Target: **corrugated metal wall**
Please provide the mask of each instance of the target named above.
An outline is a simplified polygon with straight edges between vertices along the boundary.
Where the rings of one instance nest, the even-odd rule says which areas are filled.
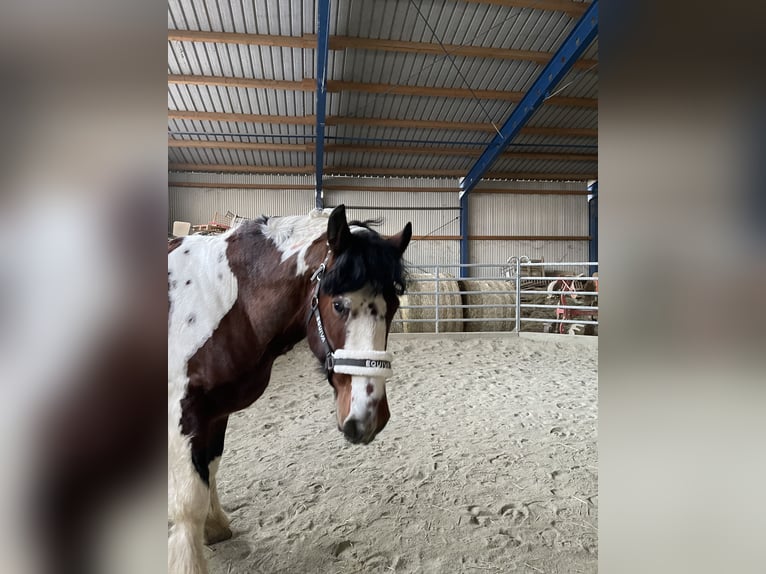
[[[349,218],[362,220],[383,217],[384,223],[381,229],[383,233],[390,234],[398,233],[408,222],[412,222],[414,239],[406,254],[408,262],[412,265],[418,265],[459,262],[459,242],[454,240],[416,239],[425,236],[459,236],[459,202],[457,193],[424,192],[358,191],[347,191],[327,191],[325,197],[326,205],[334,206],[342,203],[347,206]],[[400,187],[402,182],[389,183],[388,187]],[[429,185],[422,187],[436,187],[436,181],[428,180]]]
[[[588,213],[587,196],[567,195],[516,195],[494,194],[472,194],[470,198],[470,229],[472,235],[563,235],[572,236],[577,235],[586,236],[588,232]]]
[[[588,236],[588,212],[587,195],[527,195],[483,194],[477,193],[470,198],[470,227],[472,235],[492,236],[496,235],[511,236]],[[542,259],[547,262],[568,261],[588,261],[588,241],[562,240],[540,240],[520,240],[508,241],[472,240],[469,246],[471,261],[475,263],[492,263],[503,262],[512,256],[527,256],[533,259]],[[491,271],[478,269],[471,275],[478,276],[488,276]]]
[[[503,264],[512,256],[526,256],[532,259],[542,259],[546,262],[558,262],[565,261],[574,262],[587,261],[588,255],[588,241],[533,240],[525,240],[521,241],[472,241],[470,246],[472,262],[488,264]],[[497,269],[478,268],[471,271],[471,275],[477,277],[497,276]]]
[[[459,237],[459,201],[457,192],[396,192],[391,188],[458,188],[455,179],[333,178],[326,183],[325,202],[327,206],[346,204],[350,219],[384,218],[381,232],[388,234],[398,233],[409,220],[413,225],[413,235],[422,238],[413,240],[406,257],[412,266],[459,263],[459,241],[455,239],[429,239],[434,236]],[[210,221],[216,212],[224,214],[228,211],[247,217],[308,213],[314,206],[314,189],[289,189],[293,185],[304,186],[313,185],[313,176],[270,176],[173,173],[169,185],[169,227],[176,220],[204,223]],[[588,236],[588,212],[587,195],[549,195],[480,193],[477,189],[470,198],[470,227],[472,235],[492,236],[499,235]],[[588,244],[586,240],[472,240],[469,245],[473,263],[502,264],[511,256],[526,256],[547,261],[588,261]],[[584,190],[585,183],[486,182],[480,187],[522,190]],[[176,187],[173,182],[222,183],[284,185],[284,190],[198,188]],[[497,274],[492,270],[476,271],[472,275],[485,276]],[[362,189],[344,189],[357,186]],[[381,188],[371,192],[370,187]]]
[[[262,214],[275,215],[292,215],[309,212],[314,206],[314,190],[290,189],[290,185],[305,186],[313,185],[313,176],[280,176],[243,174],[186,173],[172,173],[169,182],[169,229],[174,221],[187,221],[193,224],[200,224],[209,222],[216,212],[223,214],[229,211],[245,217],[256,217]],[[174,187],[174,182],[189,183],[225,183],[259,185],[284,185],[285,189],[275,190]]]
[[[470,225],[471,235],[532,236],[588,236],[588,212],[587,195],[556,195],[479,193],[483,189],[506,189],[540,191],[582,191],[587,189],[586,183],[540,182],[510,182],[495,181],[482,183],[470,196]],[[547,262],[572,261],[588,261],[588,240],[539,240],[470,240],[470,255],[472,263],[493,264],[506,262],[510,256],[527,256],[533,259],[542,259]],[[494,269],[476,269],[471,274],[475,276],[488,276],[496,273]]]
[[[210,222],[216,212],[225,216],[227,210],[244,217],[253,218],[264,214],[276,216],[281,215],[292,215],[309,212],[314,207],[314,193],[310,190],[264,190],[242,189],[180,188],[169,186],[169,216],[171,221],[186,221],[197,224]]]

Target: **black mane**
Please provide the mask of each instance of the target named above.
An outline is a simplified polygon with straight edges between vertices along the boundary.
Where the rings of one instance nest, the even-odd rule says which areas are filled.
[[[372,227],[379,227],[383,222],[382,218],[374,218],[376,219],[357,220],[353,220],[348,222],[349,227],[354,227],[352,226],[361,227],[367,229],[371,231],[375,231]]]
[[[321,283],[323,292],[332,295],[356,291],[368,285],[377,293],[402,295],[406,288],[406,273],[400,251],[370,227],[373,225],[379,225],[381,220],[367,220],[363,222],[355,221],[349,222],[350,226],[365,227],[365,232],[351,233],[348,243],[342,253],[336,257],[334,263]]]

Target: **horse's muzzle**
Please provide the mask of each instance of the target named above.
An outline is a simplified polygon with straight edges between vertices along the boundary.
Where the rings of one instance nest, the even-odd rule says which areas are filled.
[[[344,424],[342,429],[341,429],[347,440],[353,444],[369,444],[373,439],[376,433],[374,432],[369,432],[365,425],[359,421],[354,419],[350,419]]]

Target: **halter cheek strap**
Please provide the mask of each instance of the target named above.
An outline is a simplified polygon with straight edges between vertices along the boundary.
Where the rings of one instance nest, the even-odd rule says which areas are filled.
[[[313,293],[309,312],[307,317],[306,324],[310,322],[312,315],[315,319],[319,338],[325,350],[325,365],[327,373],[328,381],[332,385],[331,377],[333,368],[333,354],[334,350],[328,339],[324,329],[319,308],[319,294],[321,281],[326,267],[326,263],[330,255],[329,249],[325,260],[319,267],[312,276],[311,280],[316,283]]]
[[[312,282],[316,282],[311,301],[311,305],[307,319],[307,325],[313,315],[316,323],[318,335],[325,351],[325,365],[329,382],[332,386],[332,372],[345,374],[372,377],[390,377],[392,373],[391,365],[392,355],[389,351],[334,349],[328,338],[324,328],[319,307],[319,296],[321,281],[331,252],[329,250],[324,261],[315,272],[311,278]]]

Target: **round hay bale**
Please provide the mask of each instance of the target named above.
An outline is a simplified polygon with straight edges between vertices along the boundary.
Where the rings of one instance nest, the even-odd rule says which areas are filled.
[[[464,331],[469,332],[498,331],[513,331],[515,327],[515,294],[512,282],[499,280],[465,279],[459,281],[460,291],[477,291],[477,293],[462,293],[462,300],[464,305],[498,305],[490,307],[464,307],[463,312],[464,319],[476,319],[464,322]],[[486,319],[508,319],[501,321],[486,321]]]
[[[526,291],[522,290],[520,296],[521,304],[555,304],[557,301],[550,297],[543,291]],[[521,317],[525,318],[546,319],[551,320],[556,318],[555,308],[525,308],[521,307]],[[521,322],[521,332],[552,332],[551,329],[556,330],[557,324],[538,322]]]
[[[446,274],[439,274],[438,290],[439,294],[439,332],[463,332],[463,321],[449,321],[449,319],[459,319],[463,318],[458,282],[453,276]],[[436,279],[435,274],[415,274],[411,273],[408,277],[408,283],[407,292],[400,297],[400,306],[432,306],[436,304],[436,297],[435,293],[437,284],[435,280],[423,281],[425,279]],[[396,323],[392,324],[392,332],[417,333],[436,332],[436,308],[400,308],[393,319],[418,319],[427,321]],[[447,304],[452,307],[440,307]]]

